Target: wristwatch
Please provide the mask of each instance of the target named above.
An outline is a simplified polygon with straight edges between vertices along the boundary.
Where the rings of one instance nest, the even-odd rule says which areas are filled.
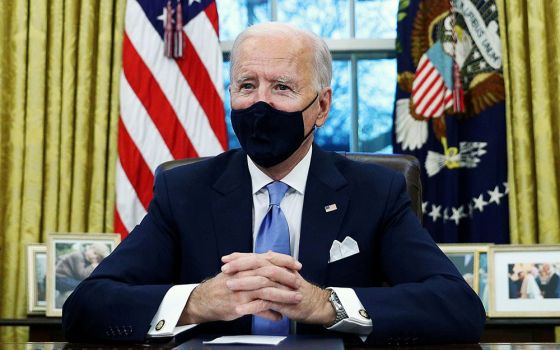
[[[335,310],[336,314],[336,316],[335,320],[333,324],[334,325],[338,324],[341,321],[347,318],[348,318],[348,316],[336,293],[333,289],[327,288],[329,289],[331,293],[330,292],[329,300]]]

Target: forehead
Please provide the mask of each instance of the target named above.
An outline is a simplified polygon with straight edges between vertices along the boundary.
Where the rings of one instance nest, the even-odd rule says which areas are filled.
[[[234,76],[240,75],[253,74],[292,75],[296,75],[300,78],[304,78],[310,75],[312,70],[312,60],[311,49],[302,38],[273,35],[251,36],[240,43],[233,72]]]

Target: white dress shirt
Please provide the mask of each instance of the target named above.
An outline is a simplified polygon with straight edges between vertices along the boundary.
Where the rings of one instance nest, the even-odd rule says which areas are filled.
[[[311,160],[312,146],[305,157],[281,181],[290,186],[280,205],[288,224],[290,236],[290,246],[291,254],[296,260],[299,255],[299,246],[303,206],[306,184]],[[151,326],[148,332],[148,337],[168,336],[172,334],[190,294],[198,284],[175,285],[167,292],[151,322]],[[364,308],[353,289],[332,287],[349,317],[328,328],[333,330],[362,335],[368,335],[372,329],[372,319],[365,320],[360,316],[359,311]],[[247,157],[249,171],[251,176],[253,200],[253,241],[254,243],[261,223],[268,211],[269,201],[268,191],[265,186],[274,180],[259,169],[249,157]],[[181,327],[181,331],[195,326],[195,325]]]

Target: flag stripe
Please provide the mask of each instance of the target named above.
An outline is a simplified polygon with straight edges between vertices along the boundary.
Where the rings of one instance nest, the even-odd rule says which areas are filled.
[[[433,103],[440,93],[443,86],[443,79],[437,77],[432,83],[429,88],[426,92],[425,96],[423,96],[421,104],[421,115],[430,116],[427,112],[431,104]]]
[[[181,2],[164,0],[128,0],[125,15],[125,31],[123,37],[123,71],[121,75],[121,113],[118,126],[118,150],[116,182],[115,230],[125,236],[145,215],[151,199],[155,172],[160,163],[171,159],[215,155],[227,149],[227,130],[225,124],[223,100],[222,51],[219,43],[218,16],[215,0]]]
[[[178,61],[179,68],[190,86],[197,87],[191,90],[200,103],[203,110],[206,115],[210,115],[217,116],[217,118],[204,119],[209,121],[211,127],[216,135],[221,135],[226,132],[224,122],[223,124],[224,114],[223,104],[221,105],[222,98],[218,95],[207,71],[199,56],[197,55],[191,42],[187,36],[183,34],[185,42],[185,58]],[[225,136],[220,138],[222,149],[227,148]]]
[[[116,178],[118,183],[116,197],[116,208],[124,227],[126,227],[125,233],[130,232],[139,221],[146,213],[146,209],[137,197],[135,189],[129,181],[127,176],[122,168],[120,160],[118,160],[116,168]],[[119,232],[123,231],[116,231]]]
[[[121,162],[122,168],[134,189],[140,201],[145,208],[147,208],[152,195],[153,179],[154,181],[153,175],[145,161],[142,155],[137,148],[121,119],[119,119],[118,132],[118,150],[120,158],[128,160],[125,162]]]
[[[217,7],[215,2],[212,2],[205,10],[205,12],[214,29],[216,34],[220,33],[219,32],[219,21]]]
[[[173,108],[161,90],[155,78],[136,51],[125,32],[123,39],[123,59],[128,63],[123,68],[123,72],[130,86],[134,92],[143,103],[146,110],[161,134],[171,152],[175,158],[196,157],[197,153],[184,130]],[[121,109],[123,109],[123,102],[121,102]],[[121,114],[127,112],[122,110]],[[121,96],[121,100],[125,99]]]
[[[206,15],[203,12],[201,15],[194,18],[185,26],[184,33],[188,38],[194,48],[196,57],[202,64],[209,77],[208,82],[213,84],[215,91],[223,101],[223,89],[222,64],[223,64],[221,47],[218,40],[217,33],[215,38],[208,38],[195,34],[201,32],[214,33],[212,24]],[[193,89],[201,89],[197,86],[193,86]],[[188,52],[186,58],[189,59]],[[177,62],[181,63],[182,59]]]
[[[166,59],[161,53],[163,49],[163,43],[159,35],[151,25],[134,25],[137,21],[149,22],[141,8],[135,1],[129,1],[130,6],[125,21],[126,32],[141,58],[152,73],[174,110],[199,156],[216,155],[224,150],[209,124],[207,117],[201,108],[190,87],[184,79],[175,61]]]
[[[167,121],[163,121],[163,123],[155,124],[137,96],[135,94],[124,75],[122,75],[120,90],[121,96],[121,119],[145,160],[152,173],[154,173],[157,166],[163,162],[174,159],[169,149],[157,128],[157,125],[164,125],[161,129],[167,130],[164,126],[168,125]],[[184,154],[187,149],[175,153],[179,155]],[[173,142],[170,146],[174,146]]]

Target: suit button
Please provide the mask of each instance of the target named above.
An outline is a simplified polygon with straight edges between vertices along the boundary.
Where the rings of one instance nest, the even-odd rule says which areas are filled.
[[[158,331],[161,330],[165,324],[165,320],[161,319],[163,320],[161,320],[157,323],[155,328],[157,332]]]

